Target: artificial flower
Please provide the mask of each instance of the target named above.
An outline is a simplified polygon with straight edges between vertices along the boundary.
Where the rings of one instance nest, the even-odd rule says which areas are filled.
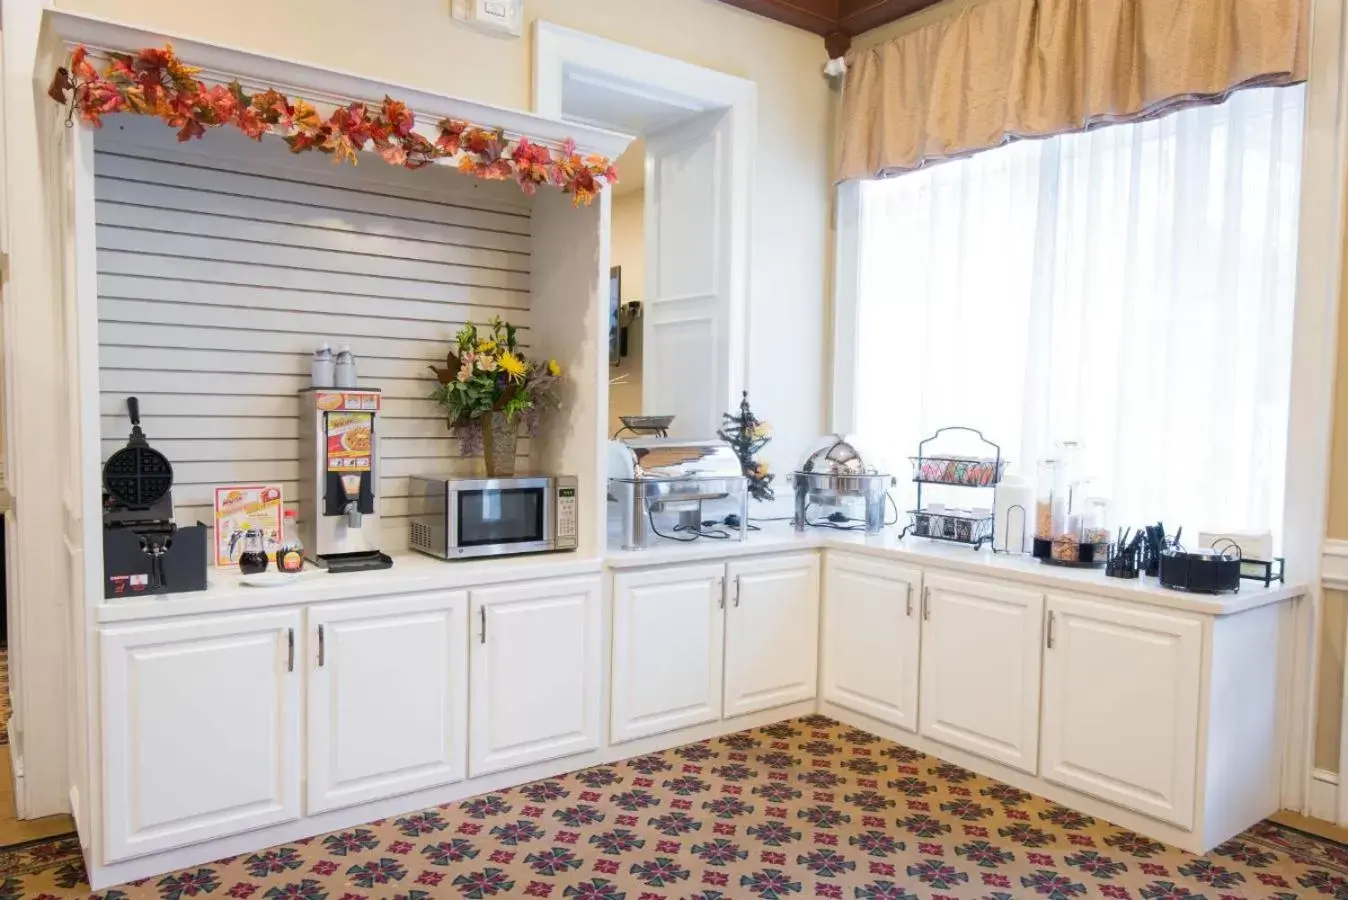
[[[480,355],[477,361],[477,367],[480,371],[489,373],[497,370],[497,361],[495,357],[488,355]]]
[[[547,365],[548,374],[554,377],[559,377],[561,373],[561,367],[555,359],[550,359]]]
[[[488,340],[483,340],[478,343],[477,350],[480,353],[493,353],[496,348],[496,344],[494,340],[486,339]]]
[[[527,365],[518,357],[507,349],[499,355],[499,364],[502,370],[514,379],[518,380],[523,378],[527,371]]]
[[[462,383],[466,382],[473,376],[473,364],[468,361],[464,361],[461,366],[457,376],[458,381]]]

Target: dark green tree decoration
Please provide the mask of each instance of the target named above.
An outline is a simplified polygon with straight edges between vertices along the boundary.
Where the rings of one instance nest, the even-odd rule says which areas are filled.
[[[740,461],[743,474],[748,480],[748,493],[756,500],[764,502],[774,500],[774,494],[771,484],[775,476],[769,472],[767,462],[760,462],[754,458],[771,440],[771,426],[766,422],[760,420],[752,413],[745,390],[738,414],[723,413],[723,426],[717,433],[720,438],[730,444]]]

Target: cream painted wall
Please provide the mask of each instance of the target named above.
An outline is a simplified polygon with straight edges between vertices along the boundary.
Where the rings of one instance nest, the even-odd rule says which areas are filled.
[[[621,298],[623,302],[644,299],[644,194],[641,190],[614,194],[612,206],[611,264],[622,268]],[[609,434],[614,434],[621,426],[618,416],[642,413],[642,323],[639,318],[629,329],[628,355],[621,360],[620,365],[609,369],[612,378],[623,377],[622,383],[610,385],[609,409],[610,413]]]
[[[1343,703],[1343,683],[1345,660],[1345,630],[1348,626],[1348,595],[1328,590],[1325,594],[1317,700],[1317,712],[1314,766],[1332,771],[1338,770]],[[1335,412],[1327,534],[1330,539],[1348,540],[1348,314],[1341,312],[1339,318],[1339,351],[1335,395]],[[1348,289],[1348,255],[1341,282],[1341,297]]]
[[[760,414],[774,422],[777,437],[766,454],[775,471],[787,470],[824,427],[827,260],[830,206],[830,88],[820,72],[827,56],[818,37],[710,0],[525,0],[526,24],[542,19],[753,80],[758,86],[759,119],[752,196],[748,387]],[[531,108],[531,28],[522,39],[502,39],[480,34],[451,20],[448,0],[399,0],[374,5],[366,0],[236,0],[227,4],[185,3],[180,0],[55,0],[58,7],[495,104],[526,109]]]

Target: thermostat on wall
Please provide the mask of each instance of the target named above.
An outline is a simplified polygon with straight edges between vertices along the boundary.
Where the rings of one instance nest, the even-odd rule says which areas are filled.
[[[523,0],[453,0],[452,13],[454,18],[486,32],[517,37],[522,34],[523,22]]]

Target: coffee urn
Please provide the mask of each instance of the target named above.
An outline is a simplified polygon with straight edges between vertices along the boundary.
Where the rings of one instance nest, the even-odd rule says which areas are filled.
[[[393,560],[378,549],[382,531],[378,511],[380,467],[379,444],[381,393],[377,390],[310,388],[299,392],[301,424],[299,502],[300,535],[308,559],[333,573],[389,568]]]

